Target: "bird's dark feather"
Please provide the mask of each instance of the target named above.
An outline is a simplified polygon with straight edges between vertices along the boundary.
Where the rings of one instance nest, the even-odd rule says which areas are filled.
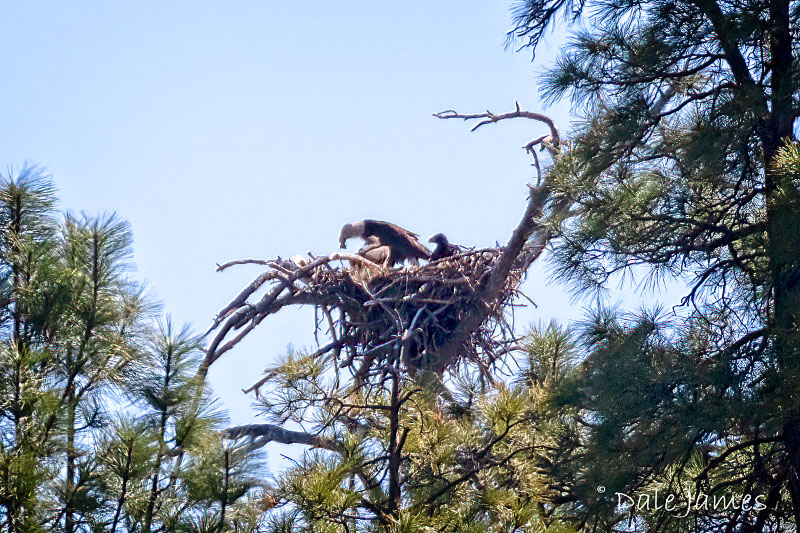
[[[389,260],[390,266],[396,264],[404,262],[406,260],[429,259],[432,253],[422,244],[417,240],[419,235],[394,224],[388,222],[368,219],[364,221],[364,233],[363,238],[374,236],[378,238],[381,244],[389,247],[391,252]]]

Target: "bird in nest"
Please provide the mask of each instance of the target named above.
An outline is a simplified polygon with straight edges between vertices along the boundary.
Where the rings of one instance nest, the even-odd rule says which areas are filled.
[[[341,249],[346,249],[346,241],[352,238],[361,238],[367,243],[361,250],[362,255],[378,250],[385,248],[379,252],[386,256],[382,262],[383,266],[392,267],[398,264],[402,265],[406,261],[415,265],[419,265],[419,259],[429,260],[431,256],[431,251],[418,241],[419,235],[392,223],[369,219],[344,224],[341,230],[339,240]]]
[[[460,246],[450,243],[447,238],[443,233],[438,233],[429,238],[428,242],[437,244],[429,260],[434,261],[452,256],[460,253],[464,250]]]

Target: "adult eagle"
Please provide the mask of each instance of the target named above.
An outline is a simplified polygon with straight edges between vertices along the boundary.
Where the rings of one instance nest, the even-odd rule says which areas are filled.
[[[407,260],[413,264],[418,264],[419,259],[430,259],[431,252],[422,244],[418,240],[418,235],[394,224],[376,220],[367,219],[349,223],[343,226],[340,233],[340,248],[346,248],[346,241],[351,238],[360,238],[367,240],[371,237],[376,237],[381,246],[389,247],[389,254],[386,263],[389,267],[402,263]]]
[[[359,255],[370,261],[379,265],[386,265],[390,256],[390,247],[381,244],[378,238],[374,236],[371,236],[366,239],[365,245],[358,251],[358,255]]]
[[[435,243],[436,247],[431,255],[430,260],[433,261],[455,255],[461,252],[461,247],[450,243],[447,238],[443,233],[439,233],[429,238],[428,242]]]

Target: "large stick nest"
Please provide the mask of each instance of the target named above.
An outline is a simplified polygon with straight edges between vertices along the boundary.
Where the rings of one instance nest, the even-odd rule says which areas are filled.
[[[514,261],[495,298],[487,303],[485,293],[490,274],[504,253],[503,247],[469,251],[420,266],[409,266],[397,269],[384,269],[359,256],[344,253],[305,260],[239,261],[220,266],[220,270],[239,263],[265,264],[268,268],[217,316],[212,330],[223,324],[209,348],[210,363],[232,347],[266,317],[289,305],[312,305],[316,306],[317,328],[326,330],[330,342],[319,349],[322,353],[331,353],[343,368],[350,368],[357,380],[363,380],[379,369],[390,354],[400,355],[401,363],[411,372],[422,369],[441,374],[468,358],[485,370],[514,343],[505,312],[518,290],[527,262],[521,257]],[[465,339],[454,339],[453,333],[466,316],[485,315],[478,328],[472,328]],[[270,281],[269,290],[256,302],[250,301],[254,294]]]
[[[517,104],[514,112],[497,115],[490,112],[465,116],[452,110],[434,115],[444,119],[481,120],[474,128],[512,118],[526,118],[545,123],[551,132],[526,144],[524,148],[532,155],[538,178],[536,187],[529,185],[530,195],[526,209],[506,247],[471,251],[424,265],[386,270],[358,255],[339,254],[299,261],[253,260],[236,261],[220,266],[219,271],[242,262],[264,265],[268,268],[218,314],[209,332],[215,332],[198,375],[202,383],[210,365],[239,342],[266,317],[292,305],[314,305],[317,312],[315,338],[323,327],[330,341],[318,349],[318,354],[332,354],[342,367],[353,371],[356,387],[377,373],[385,373],[390,366],[396,372],[398,362],[410,371],[429,370],[439,375],[467,360],[474,361],[490,378],[488,369],[500,356],[514,348],[514,337],[506,316],[519,289],[522,276],[541,253],[554,234],[554,228],[539,222],[550,194],[534,148],[541,145],[556,159],[562,148],[558,129],[550,117],[524,110]],[[570,203],[561,201],[556,210],[560,216],[568,211]],[[256,301],[254,294],[269,283],[266,293]]]

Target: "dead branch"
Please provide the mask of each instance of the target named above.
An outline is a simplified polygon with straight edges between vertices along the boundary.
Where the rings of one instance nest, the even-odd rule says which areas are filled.
[[[554,121],[545,115],[538,113],[521,110],[519,103],[515,102],[515,111],[509,113],[499,114],[495,114],[488,110],[484,113],[476,114],[460,114],[454,110],[448,110],[436,113],[432,116],[442,119],[453,119],[472,120],[483,119],[470,129],[474,131],[484,125],[496,123],[500,121],[515,118],[526,118],[538,121],[547,125],[550,131],[550,136],[541,137],[537,140],[527,144],[524,148],[529,151],[534,145],[546,142],[550,145],[546,147],[551,151],[551,155],[557,155],[561,148],[561,144],[559,131]]]
[[[265,374],[265,376],[246,389],[241,390],[245,393],[255,392],[256,399],[259,397],[259,389],[270,380],[274,378],[277,373],[277,370],[271,370]],[[314,357],[325,354],[331,351],[342,347],[345,341],[343,340],[336,340],[326,345],[309,356]]]
[[[447,360],[455,354],[476,328],[482,324],[491,313],[496,312],[496,307],[513,262],[519,257],[528,239],[539,226],[536,221],[541,215],[546,201],[550,194],[545,188],[531,188],[528,205],[520,223],[514,231],[511,238],[500,259],[491,271],[485,287],[480,294],[481,300],[485,303],[483,307],[472,309],[470,313],[462,319],[454,329],[447,343],[440,351],[440,356]],[[550,235],[548,231],[540,245],[536,246],[537,252],[534,258],[526,258],[525,269],[536,259],[549,241]]]
[[[268,424],[255,424],[233,427],[225,430],[224,434],[226,438],[233,439],[244,437],[250,437],[253,441],[254,447],[260,447],[270,442],[277,442],[283,444],[303,444],[311,447],[324,449],[340,453],[344,453],[344,446],[333,439],[298,431],[287,430],[279,426]]]
[[[245,259],[243,260],[236,260],[228,262],[221,264],[217,263],[217,272],[220,272],[232,266],[246,264],[267,265],[268,261],[256,259]]]

